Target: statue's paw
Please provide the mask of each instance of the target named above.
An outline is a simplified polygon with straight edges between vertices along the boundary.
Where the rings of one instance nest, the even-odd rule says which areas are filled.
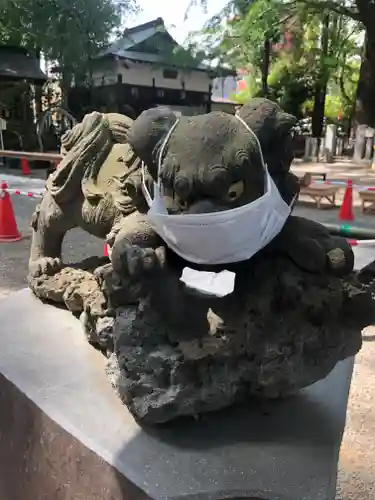
[[[150,248],[143,248],[134,245],[129,247],[126,252],[124,256],[126,260],[126,270],[130,278],[137,278],[154,269],[157,263],[157,257],[154,249]]]
[[[335,274],[341,276],[347,275],[353,270],[354,266],[354,254],[350,245],[344,238],[336,237],[332,237],[333,248],[327,252],[327,256],[330,270]]]
[[[48,257],[44,257],[29,263],[29,277],[36,278],[42,275],[48,275],[50,276],[55,274],[61,270],[63,266],[61,259],[57,258]]]
[[[107,235],[105,240],[109,247],[112,248],[114,244],[116,238],[123,226],[119,223],[118,223],[114,225],[111,230]]]
[[[162,259],[159,250],[155,250],[152,248],[142,248],[136,245],[128,245],[124,248],[123,244],[120,249],[115,246],[113,248],[111,257],[113,268],[118,275],[125,279],[138,280],[146,276],[159,267]]]
[[[316,273],[324,272],[327,265],[327,257],[324,250],[317,240],[307,238],[303,238],[295,242],[286,249],[287,254],[298,267],[309,272]]]

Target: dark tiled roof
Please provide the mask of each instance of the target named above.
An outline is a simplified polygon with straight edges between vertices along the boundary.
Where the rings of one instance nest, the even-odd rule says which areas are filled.
[[[5,78],[9,80],[15,80],[24,79],[32,81],[45,81],[47,78],[40,68],[38,59],[32,54],[25,49],[18,47],[4,46],[0,46],[0,79]]]
[[[111,45],[108,49],[101,53],[101,56],[115,56],[124,59],[140,62],[169,65],[167,66],[183,66],[192,69],[207,71],[215,73],[216,70],[207,65],[197,61],[192,57],[183,64],[178,64],[178,57],[173,58],[173,49],[176,48],[183,50],[166,29],[162,18],[158,18],[154,20],[125,30],[122,37]],[[139,46],[159,33],[163,37],[166,48],[165,53],[149,52],[145,50],[138,50]],[[225,72],[228,70],[222,70]]]
[[[149,39],[158,33],[164,33],[168,35],[170,39],[171,45],[178,45],[177,43],[166,30],[164,22],[162,18],[158,18],[152,21],[124,30],[122,37],[108,48],[106,53],[114,53],[114,51],[126,51]]]

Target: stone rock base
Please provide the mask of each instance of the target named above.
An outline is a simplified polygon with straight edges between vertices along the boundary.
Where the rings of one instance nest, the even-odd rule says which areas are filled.
[[[187,311],[178,315],[184,320],[175,324],[166,321],[166,310],[163,315],[156,312],[163,309],[163,303],[156,307],[151,299],[136,306],[117,308],[114,326],[115,350],[108,362],[106,371],[116,391],[135,417],[148,423],[162,423],[182,415],[198,415],[245,401],[258,406],[260,398],[278,398],[291,395],[327,376],[339,361],[355,355],[362,345],[361,330],[375,319],[375,310],[371,295],[353,276],[345,280],[327,276],[317,276],[299,270],[289,261],[275,258],[272,262],[259,260],[256,270],[252,269],[251,275],[243,276],[249,293],[207,303],[205,310],[191,303]],[[176,295],[171,293],[166,307],[177,308]]]

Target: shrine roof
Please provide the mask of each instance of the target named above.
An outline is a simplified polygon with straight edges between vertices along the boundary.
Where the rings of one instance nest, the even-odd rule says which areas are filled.
[[[40,67],[38,58],[33,54],[25,49],[20,47],[8,46],[0,46],[0,79],[13,80],[28,80],[36,82],[42,82],[48,79],[47,77],[43,72]]]
[[[176,41],[167,30],[162,18],[158,18],[154,20],[125,30],[121,38],[116,41],[100,54],[100,56],[112,56],[136,62],[142,63],[159,64],[167,66],[184,67],[190,69],[212,73],[223,73],[232,74],[233,72],[225,68],[214,68],[201,62],[180,45]]]

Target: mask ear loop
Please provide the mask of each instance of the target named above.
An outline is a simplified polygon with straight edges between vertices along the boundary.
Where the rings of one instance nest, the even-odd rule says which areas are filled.
[[[154,185],[154,189],[159,189],[160,193],[160,188],[159,175],[161,168],[164,151],[167,144],[169,140],[179,121],[179,119],[177,119],[168,132],[163,142],[158,156],[157,181]],[[142,188],[143,193],[145,197],[147,203],[150,207],[153,201],[149,191],[146,185],[145,176],[145,164],[142,160],[141,166]]]
[[[264,177],[265,175],[264,184],[264,188],[265,192],[267,192],[269,188],[268,183],[269,185],[268,172],[268,171],[264,158],[261,145],[259,140],[256,134],[255,133],[238,114],[233,115],[241,122],[244,127],[248,130],[255,140],[257,145],[259,154],[261,159],[262,166],[264,170]]]
[[[261,158],[262,165],[264,169],[266,174],[268,173],[267,165],[266,165],[263,154],[259,139],[255,133],[246,123],[238,114],[235,114],[235,116],[253,136],[257,144],[259,153]],[[292,209],[298,197],[297,193],[293,198],[289,206]]]
[[[263,167],[266,172],[267,170],[267,169],[263,154],[261,145],[259,140],[256,134],[255,133],[246,123],[238,114],[233,115],[235,116],[251,134],[255,140],[257,145],[262,164]]]
[[[151,207],[152,201],[153,201],[149,191],[146,184],[145,177],[145,165],[143,161],[141,163],[141,170],[142,186],[142,190],[146,201],[149,207]]]
[[[172,125],[165,138],[161,146],[158,157],[157,181],[156,186],[158,190],[159,188],[159,193],[161,193],[160,173],[165,149],[169,141],[171,136],[178,124],[180,120],[176,119],[175,123]]]

